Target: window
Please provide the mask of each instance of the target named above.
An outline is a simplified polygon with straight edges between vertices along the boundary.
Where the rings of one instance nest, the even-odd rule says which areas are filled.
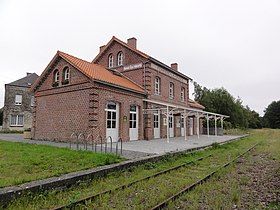
[[[59,71],[57,70],[55,70],[53,74],[53,85],[51,86],[56,87],[59,85]]]
[[[155,77],[155,95],[160,95],[160,78],[159,77]]]
[[[117,57],[118,59],[118,64],[117,62],[118,66],[124,65],[123,64],[123,53],[121,52],[119,52]]]
[[[155,114],[154,115],[154,128],[159,128],[159,114],[157,113]]]
[[[24,119],[23,115],[11,115],[11,119],[10,124],[12,126],[23,126],[23,119]]]
[[[112,68],[113,66],[113,55],[111,53],[109,56],[109,63],[108,61],[109,65],[108,64],[109,68]]]
[[[15,105],[21,105],[22,103],[22,95],[16,95],[15,98]]]
[[[70,77],[69,71],[69,67],[65,67],[63,71],[64,75],[64,80],[69,80],[69,75]]]
[[[62,84],[64,85],[69,84],[70,72],[69,67],[65,67],[63,70],[63,79]]]
[[[116,128],[116,119],[117,121],[116,112],[116,103],[110,102],[107,105],[107,128]]]
[[[172,99],[174,98],[174,85],[171,81],[169,87],[169,98]]]
[[[137,118],[136,106],[131,106],[130,109],[130,115],[129,124],[129,128],[136,128],[137,124],[136,122],[137,122],[136,116]]]
[[[59,82],[59,72],[60,71],[56,70],[54,72],[54,82]]]
[[[185,101],[185,88],[183,87],[181,87],[181,101]]]

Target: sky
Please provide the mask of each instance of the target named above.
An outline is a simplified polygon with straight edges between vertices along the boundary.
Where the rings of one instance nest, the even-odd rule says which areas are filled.
[[[0,0],[0,107],[4,106],[4,85],[26,76],[26,72],[34,72],[40,75],[58,50],[65,52],[90,62],[98,54],[100,46],[105,44],[114,36],[124,41],[132,37],[137,38],[137,48],[142,51],[168,65],[177,61],[179,70],[201,85],[211,89],[223,87],[229,91],[235,98],[240,97],[244,104],[262,115],[265,108],[273,101],[280,99],[280,0],[274,0],[143,0],[139,1],[127,0],[105,0],[101,1],[91,0],[81,0],[77,1],[67,0]]]

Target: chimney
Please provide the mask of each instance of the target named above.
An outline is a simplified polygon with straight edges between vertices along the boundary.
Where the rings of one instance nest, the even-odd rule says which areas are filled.
[[[26,72],[26,76],[28,76],[32,74],[33,73]]]
[[[178,64],[176,63],[172,63],[171,66],[171,68],[177,71],[178,71]]]
[[[137,46],[137,39],[133,37],[131,39],[130,37],[127,41],[127,44],[131,47],[135,48],[136,50]]]
[[[102,45],[104,46],[100,46],[100,51],[101,53],[104,49],[106,45]]]

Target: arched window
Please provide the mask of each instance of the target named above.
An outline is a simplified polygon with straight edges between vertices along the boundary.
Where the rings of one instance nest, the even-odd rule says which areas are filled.
[[[161,93],[160,88],[160,84],[161,86],[160,82],[160,78],[156,76],[155,79],[155,95],[160,95],[160,91]]]
[[[64,85],[69,84],[70,75],[70,71],[69,67],[65,67],[63,70],[63,79],[62,84]]]
[[[111,54],[109,55],[108,64],[109,68],[112,68],[113,66],[113,55]]]
[[[118,59],[117,62],[118,66],[124,65],[123,64],[123,53],[121,52],[119,52],[117,58]]]
[[[59,72],[60,71],[56,70],[54,72],[54,82],[59,82]]]

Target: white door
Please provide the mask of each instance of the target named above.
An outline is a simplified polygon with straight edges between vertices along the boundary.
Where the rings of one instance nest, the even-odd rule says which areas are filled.
[[[160,113],[158,112],[156,113],[154,113],[154,138],[157,139],[155,138],[160,138]]]
[[[181,136],[185,136],[185,120],[184,116],[181,116]]]
[[[108,102],[107,104],[106,111],[106,137],[108,142],[110,141],[108,137],[111,136],[113,142],[117,142],[119,137],[119,104],[117,103],[112,102]]]
[[[169,137],[174,137],[174,116],[172,115],[170,116],[169,117]]]
[[[138,107],[136,106],[131,106],[130,109],[129,127],[129,132],[130,140],[138,140],[138,118],[139,120],[138,112],[139,114]]]
[[[189,126],[189,135],[192,136],[193,134],[193,122],[194,118],[189,118],[189,123],[190,121]]]

